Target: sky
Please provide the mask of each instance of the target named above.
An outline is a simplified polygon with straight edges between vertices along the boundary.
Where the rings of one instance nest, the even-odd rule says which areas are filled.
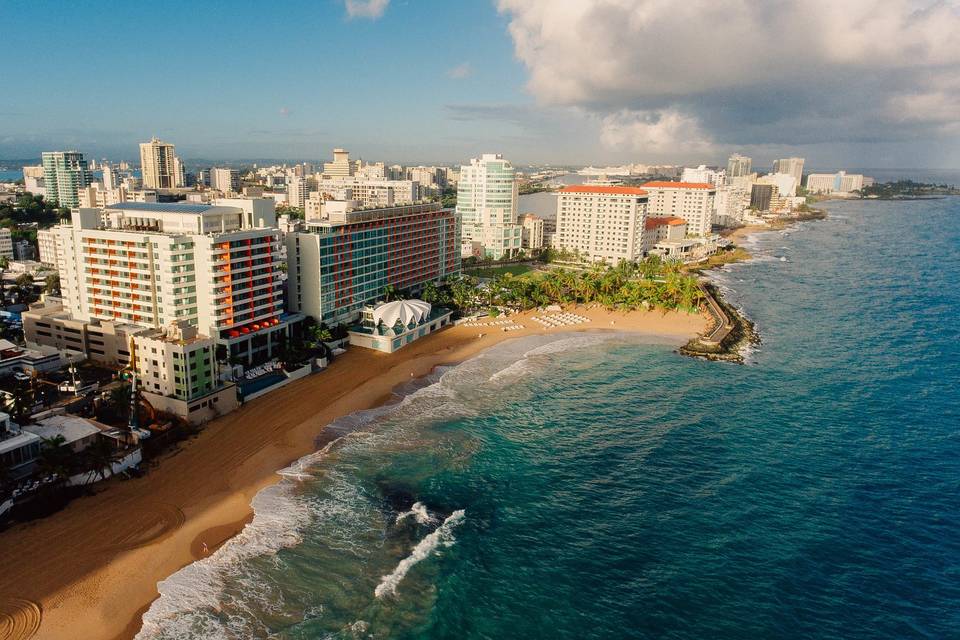
[[[960,0],[493,0],[324,0],[276,2],[35,2],[0,0],[4,32],[0,49],[0,158],[31,158],[44,150],[77,149],[94,158],[136,159],[138,143],[155,135],[175,144],[182,158],[221,160],[259,159],[322,160],[338,145],[365,159],[405,163],[456,163],[485,152],[500,152],[517,164],[722,163],[731,152],[747,153],[760,163],[791,155],[805,156],[810,167],[960,168]]]

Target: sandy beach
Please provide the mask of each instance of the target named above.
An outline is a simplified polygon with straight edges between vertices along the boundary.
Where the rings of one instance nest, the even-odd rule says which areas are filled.
[[[326,425],[338,417],[386,402],[396,386],[429,373],[435,366],[460,362],[501,341],[533,334],[585,330],[632,331],[682,344],[703,330],[708,322],[705,317],[680,313],[646,312],[616,313],[581,308],[576,311],[591,318],[591,323],[571,328],[544,330],[526,314],[511,317],[526,328],[506,333],[497,327],[451,327],[388,355],[355,347],[335,361],[327,371],[299,380],[208,424],[198,435],[164,457],[142,478],[127,481],[111,480],[95,495],[74,500],[67,508],[44,519],[12,527],[0,534],[0,638],[27,638],[39,623],[35,636],[47,640],[128,639],[139,630],[141,614],[157,596],[156,583],[196,559],[210,553],[243,528],[252,515],[250,503],[257,491],[279,479],[276,471],[313,450]]]

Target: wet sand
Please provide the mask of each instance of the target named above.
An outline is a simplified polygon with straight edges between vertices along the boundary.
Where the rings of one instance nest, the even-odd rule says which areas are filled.
[[[167,455],[141,479],[108,481],[95,495],[74,500],[67,508],[46,518],[13,527],[0,534],[0,620],[12,620],[28,631],[0,636],[25,639],[39,616],[39,629],[33,637],[49,640],[128,639],[139,630],[141,615],[157,596],[156,583],[191,562],[213,552],[247,523],[252,515],[251,500],[258,491],[279,479],[276,471],[314,450],[325,426],[338,417],[384,403],[398,385],[428,374],[437,365],[458,363],[499,342],[527,335],[585,330],[631,331],[682,344],[705,329],[706,317],[681,313],[645,312],[623,313],[580,309],[576,311],[591,318],[589,325],[545,330],[525,314],[511,317],[526,328],[506,333],[498,327],[451,327],[420,340],[391,355],[353,347],[326,370],[290,384],[206,425],[198,435]]]

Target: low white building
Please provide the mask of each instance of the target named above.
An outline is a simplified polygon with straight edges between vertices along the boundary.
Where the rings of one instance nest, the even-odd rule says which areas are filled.
[[[687,232],[687,224],[683,219],[676,217],[652,217],[646,219],[644,238],[644,252],[648,253],[659,243],[683,240],[686,236]]]
[[[862,190],[864,183],[864,176],[861,174],[847,174],[844,170],[833,174],[808,174],[806,186],[808,192],[812,194],[848,194],[852,192]]]
[[[395,301],[362,308],[360,323],[348,330],[350,345],[391,353],[414,341],[438,330],[450,324],[451,311],[444,309],[436,309],[422,300],[413,299]]]

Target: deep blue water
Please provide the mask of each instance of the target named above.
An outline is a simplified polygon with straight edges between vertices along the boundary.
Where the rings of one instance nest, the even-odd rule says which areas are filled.
[[[885,639],[960,638],[960,293],[960,198],[919,202],[830,202],[830,219],[753,237],[748,243],[757,259],[717,272],[717,280],[757,323],[764,341],[741,366],[681,358],[669,347],[622,336],[580,335],[506,343],[474,360],[439,373],[392,408],[348,417],[334,426],[349,436],[285,472],[289,479],[257,496],[255,522],[210,559],[192,565],[161,585],[162,596],[146,616],[145,638],[548,638],[737,639],[744,638]]]

